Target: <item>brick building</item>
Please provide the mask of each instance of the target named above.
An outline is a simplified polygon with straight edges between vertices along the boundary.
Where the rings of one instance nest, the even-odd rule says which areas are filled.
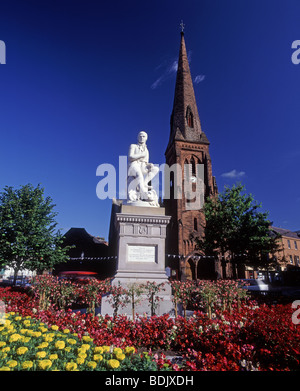
[[[194,192],[199,174],[198,170],[202,170],[202,176],[204,180],[203,195],[208,196],[214,196],[217,192],[216,181],[212,174],[212,166],[209,151],[209,142],[201,126],[187,55],[184,34],[181,31],[181,38],[173,107],[170,123],[170,135],[165,154],[166,162],[169,167],[176,163],[180,169],[169,173],[170,179],[166,179],[165,183],[170,183],[169,198],[164,200],[167,214],[173,216],[168,228],[167,243],[167,253],[181,255],[182,260],[188,256],[195,253],[194,244],[190,237],[193,233],[197,236],[203,235],[204,216],[201,204],[197,204],[198,200],[189,198],[187,188]],[[212,259],[203,259],[198,264],[198,278],[213,278],[215,274],[215,265]],[[181,278],[193,278],[194,265],[187,261],[184,274],[180,265],[176,266],[181,272]],[[171,268],[177,268],[174,263]]]
[[[281,236],[280,240],[280,244],[283,250],[277,256],[278,260],[284,258],[286,262],[282,264],[281,269],[284,270],[290,267],[300,267],[300,231],[295,232],[285,229],[275,227],[271,227],[272,230],[280,234]]]

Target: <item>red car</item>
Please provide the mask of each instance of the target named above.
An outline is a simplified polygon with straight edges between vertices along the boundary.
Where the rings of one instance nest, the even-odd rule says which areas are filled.
[[[79,283],[83,283],[83,284],[88,282],[88,280],[93,279],[98,279],[98,273],[89,271],[63,271],[58,274],[58,277],[64,279],[69,279],[75,282]]]

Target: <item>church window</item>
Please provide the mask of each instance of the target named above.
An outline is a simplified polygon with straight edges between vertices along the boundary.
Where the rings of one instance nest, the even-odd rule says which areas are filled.
[[[195,127],[194,126],[194,121],[193,114],[189,106],[187,109],[186,117],[188,126],[191,128]]]

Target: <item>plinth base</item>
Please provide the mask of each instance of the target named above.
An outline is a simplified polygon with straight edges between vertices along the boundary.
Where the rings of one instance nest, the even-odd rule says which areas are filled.
[[[119,213],[115,213],[114,220],[114,233],[117,238],[118,262],[117,272],[112,282],[113,287],[120,285],[127,289],[130,284],[146,284],[147,281],[159,284],[164,283],[164,291],[159,292],[157,296],[161,298],[157,305],[156,315],[171,314],[174,308],[171,295],[171,289],[165,269],[165,249],[166,227],[170,220],[170,216],[165,216],[165,212],[164,208],[156,207],[143,207],[136,205],[130,205],[120,205]],[[140,304],[137,305],[135,312],[139,314],[145,313],[151,316],[151,310],[148,298],[144,295]],[[103,297],[102,303],[101,313],[112,315],[114,311],[107,297]],[[130,315],[132,314],[131,304],[117,311],[118,313]]]

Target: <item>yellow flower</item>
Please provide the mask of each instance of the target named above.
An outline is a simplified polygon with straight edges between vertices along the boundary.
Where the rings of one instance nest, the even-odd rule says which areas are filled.
[[[114,348],[113,352],[114,354],[123,353],[121,348]]]
[[[4,354],[5,353],[10,351],[10,347],[6,346],[8,347],[6,347],[1,350]]]
[[[37,352],[35,357],[39,359],[41,358],[45,358],[47,354],[45,351],[39,351],[41,352]]]
[[[97,345],[94,349],[94,353],[104,354],[103,353],[104,351],[102,347],[98,346]]]
[[[49,346],[48,342],[45,342],[41,343],[41,344],[36,347],[40,349],[41,349],[45,348]]]
[[[51,354],[49,357],[50,360],[54,360],[58,359],[58,355],[56,354]]]
[[[12,334],[9,339],[9,342],[14,342],[18,341],[21,337],[19,334]]]
[[[63,341],[57,341],[55,344],[55,348],[60,349],[64,349],[65,347],[65,342]]]
[[[98,361],[102,361],[103,360],[103,356],[100,354],[96,354],[93,356],[93,360],[97,362]]]
[[[6,345],[6,342],[2,341],[0,341],[0,348]]]
[[[38,338],[39,337],[43,334],[39,331],[35,331],[34,333],[33,331],[33,336]]]
[[[53,341],[53,337],[48,336],[50,335],[45,335],[44,338],[45,342],[52,342]]]
[[[48,331],[49,330],[45,327],[39,327],[42,333],[44,333]]]
[[[76,360],[77,364],[83,364],[85,361],[85,359],[81,357],[78,357]]]
[[[63,333],[66,334],[70,333],[70,330],[69,329],[65,329],[64,328]]]
[[[79,352],[78,354],[78,358],[80,358],[85,359],[87,356],[88,355],[84,352]]]
[[[89,336],[83,336],[82,339],[84,342],[90,342],[94,340]]]
[[[119,367],[120,366],[120,362],[119,361],[114,359],[110,359],[108,362],[108,366],[111,368],[115,369]]]
[[[90,345],[88,344],[82,344],[81,349],[88,350],[90,349]]]
[[[17,316],[13,319],[17,321],[18,321],[22,319],[22,317],[21,316]]]
[[[60,328],[56,325],[52,325],[51,328],[52,330],[56,331]]]
[[[98,364],[94,361],[89,361],[87,365],[88,365],[88,367],[95,369],[97,365]]]
[[[10,313],[9,311],[9,315],[15,315],[15,312],[11,311]]]
[[[16,352],[18,355],[22,355],[26,353],[28,350],[28,348],[26,347],[19,347],[16,351]]]
[[[30,320],[27,319],[23,321],[23,323],[25,326],[29,326],[30,324]]]
[[[44,360],[41,360],[38,365],[39,368],[45,370],[45,369],[49,369],[52,365],[52,361],[48,359]]]
[[[117,360],[122,361],[124,360],[126,356],[124,355],[126,354],[121,353],[117,353],[116,356]]]
[[[27,369],[32,367],[33,366],[33,362],[31,361],[24,361],[22,364],[22,369]]]
[[[135,348],[133,347],[126,347],[125,349],[125,353],[128,354],[130,354],[135,353]]]
[[[67,342],[72,345],[76,344],[78,342],[74,339],[69,338],[68,340],[67,338]]]
[[[70,352],[71,351],[71,347],[69,345],[67,348],[66,346],[64,350],[67,352]]]
[[[10,360],[5,363],[9,366],[8,367],[12,368],[18,365],[18,362],[14,360]]]
[[[77,369],[77,364],[74,362],[68,362],[65,367],[66,370],[69,371],[73,371]]]
[[[29,337],[25,337],[24,339],[23,337],[23,342],[26,343],[30,341],[32,339]]]
[[[10,371],[10,367],[4,366],[2,367],[0,367],[0,371]]]
[[[104,352],[109,352],[110,351],[110,347],[108,346],[104,346],[102,347]]]

